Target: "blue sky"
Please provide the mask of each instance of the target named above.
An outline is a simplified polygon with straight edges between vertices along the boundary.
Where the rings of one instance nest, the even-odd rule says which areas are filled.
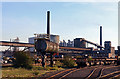
[[[75,38],[84,38],[90,41],[92,41],[99,44],[99,26],[102,25],[103,27],[103,42],[106,41],[112,41],[112,46],[115,46],[115,48],[118,44],[118,3],[116,2],[72,2],[3,2],[2,5],[2,40],[9,40],[10,38],[13,39],[17,37],[19,37],[21,42],[26,42],[28,41],[28,37],[30,37],[34,36],[34,33],[46,33],[46,11],[49,10],[51,11],[51,34],[55,34],[60,35],[60,40],[66,39],[65,40],[67,41],[68,39],[72,40]]]

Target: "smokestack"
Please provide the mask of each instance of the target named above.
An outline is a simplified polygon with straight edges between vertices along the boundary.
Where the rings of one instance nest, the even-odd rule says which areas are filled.
[[[100,26],[100,44],[102,47],[102,26]],[[99,49],[102,50],[102,48]]]
[[[47,31],[48,39],[50,39],[50,11],[47,11]]]

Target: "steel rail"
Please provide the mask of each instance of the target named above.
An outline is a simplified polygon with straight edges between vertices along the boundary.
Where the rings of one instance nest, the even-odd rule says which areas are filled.
[[[93,69],[91,73],[85,78],[88,79],[93,75],[95,71],[99,68],[103,68],[101,69],[100,70],[98,74],[98,77],[95,79],[98,79],[102,77],[102,73],[104,69],[112,68],[112,67],[117,67],[115,66],[110,67],[106,67],[104,68],[100,67]]]
[[[110,76],[118,73],[120,73],[120,69],[119,71],[117,71],[104,75],[99,78],[100,79],[102,79]],[[115,77],[113,76],[114,77],[109,77],[111,78]],[[119,74],[119,75],[120,75],[120,74]]]
[[[93,69],[91,73],[87,76],[88,77],[84,79],[89,79],[93,74],[96,70],[98,68],[94,68],[96,69]]]
[[[55,78],[54,77],[63,73],[69,71],[76,69],[77,68],[73,68],[71,69],[67,69],[58,73],[51,76],[45,79]]]
[[[81,69],[82,68],[73,70],[59,78],[60,79],[64,78],[70,74],[76,71]]]

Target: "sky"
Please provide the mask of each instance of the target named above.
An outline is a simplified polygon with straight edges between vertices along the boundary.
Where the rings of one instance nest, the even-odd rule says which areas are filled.
[[[118,4],[118,44],[120,47],[120,30],[119,32],[120,28],[120,1]]]
[[[120,0],[0,0],[3,2],[118,2]]]
[[[84,38],[88,40],[99,44],[100,35],[99,31],[100,26],[102,26],[103,30],[103,44],[104,46],[104,41],[111,41],[113,46],[117,48],[118,44],[118,3],[116,2],[2,2],[2,40],[7,41],[8,41],[17,37],[19,37],[21,43],[22,42],[28,42],[28,38],[34,36],[34,33],[45,33],[47,32],[46,21],[46,12],[49,10],[51,13],[51,29],[50,33],[53,34],[58,35],[60,36],[60,40],[64,40],[63,39],[67,41],[68,39],[72,40],[76,38]]]

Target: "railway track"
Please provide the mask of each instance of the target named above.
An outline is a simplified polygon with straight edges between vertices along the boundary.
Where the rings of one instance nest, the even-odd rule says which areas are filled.
[[[67,69],[62,71],[50,76],[47,78],[45,79],[62,79],[66,78],[69,79],[70,77],[70,79],[74,78],[75,79],[75,76],[71,76],[73,72],[75,75],[77,73],[78,74],[82,73],[83,68],[84,70],[91,69],[91,72],[88,72],[88,75],[85,75],[87,76],[82,79],[107,79],[116,77],[120,76],[120,71],[115,71],[111,73],[107,74],[104,75],[103,72],[105,69],[112,68],[114,69],[114,67],[116,68],[118,66],[113,66],[108,67],[107,65],[107,67],[103,66],[99,67],[96,66],[92,67],[88,67],[82,68],[76,69],[78,68]],[[80,75],[78,78],[79,79]]]
[[[80,69],[74,68],[70,69],[67,69],[58,73],[51,76],[45,79],[61,79],[65,77],[73,72],[74,72],[81,69],[80,67]]]
[[[120,66],[117,66],[113,68],[108,69],[110,68],[104,69],[102,76],[98,79],[113,79],[119,77],[120,79]],[[106,71],[110,70],[109,73]]]
[[[91,73],[84,79],[95,79],[100,77],[102,73],[103,69],[104,68],[96,68],[92,70]]]
[[[70,69],[67,69],[63,71],[62,71],[50,76],[51,77],[45,78],[48,79],[61,79],[66,78],[66,77],[74,72],[78,71],[79,70],[84,69],[82,68],[74,68]],[[86,68],[87,70],[88,67],[83,68],[85,69]],[[91,68],[93,68],[92,66]]]
[[[117,71],[110,73],[106,75],[101,76],[99,79],[111,79],[116,78],[120,76],[120,70],[118,71]]]
[[[91,72],[86,78],[87,79],[112,79],[120,76],[120,71],[115,71],[111,73],[105,75],[103,74],[103,70],[111,68],[112,68],[116,67],[114,66],[110,67],[106,67],[104,68],[98,67],[99,68],[94,68]]]

